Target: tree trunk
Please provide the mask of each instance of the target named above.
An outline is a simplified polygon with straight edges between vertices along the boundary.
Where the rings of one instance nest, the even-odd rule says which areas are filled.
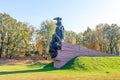
[[[6,50],[6,58],[8,58],[8,47]]]
[[[2,56],[2,48],[0,48],[0,59]]]
[[[110,43],[110,54],[113,54],[113,50],[112,43]]]
[[[2,57],[3,45],[3,41],[1,42],[0,53],[0,59]],[[2,39],[2,38],[1,37],[1,39]]]
[[[10,41],[8,40],[10,40],[8,36],[8,38],[6,48],[5,54],[6,52],[6,58],[8,58],[8,49],[9,51],[8,47],[10,43]]]
[[[110,47],[110,54],[113,54],[113,48]]]

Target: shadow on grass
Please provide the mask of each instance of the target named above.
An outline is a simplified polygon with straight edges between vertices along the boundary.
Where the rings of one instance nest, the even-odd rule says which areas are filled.
[[[45,66],[41,69],[28,70],[16,71],[7,71],[9,72],[6,71],[0,72],[0,76],[1,75],[14,74],[24,73],[28,73],[39,72],[45,72],[49,71],[58,70],[58,69],[53,68],[53,63],[51,63]]]
[[[73,59],[66,64],[66,65],[59,69],[53,68],[53,62],[48,64],[42,64],[40,63],[36,64],[28,65],[28,67],[33,68],[40,68],[38,67],[42,68],[40,67],[45,66],[41,69],[27,70],[17,71],[11,71],[7,72],[7,71],[0,72],[0,75],[15,74],[23,73],[27,73],[40,72],[44,72],[58,70],[63,70],[72,69],[73,68],[72,64],[73,66],[75,59],[74,57]]]

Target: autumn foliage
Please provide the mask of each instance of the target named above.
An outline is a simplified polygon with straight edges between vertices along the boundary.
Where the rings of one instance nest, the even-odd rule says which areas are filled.
[[[21,54],[24,56],[34,56],[39,55],[37,56],[45,55],[49,55],[48,51],[49,49],[49,45],[52,38],[53,33],[54,34],[56,26],[55,22],[48,20],[43,21],[40,25],[39,28],[35,28],[35,27],[27,23],[25,23],[18,21],[10,16],[9,14],[4,13],[0,13],[0,57],[12,58],[16,57],[19,52],[20,56]],[[65,30],[65,36],[64,41],[69,43],[79,45],[84,46],[90,49],[96,50],[102,52],[119,55],[120,51],[120,26],[119,26],[116,24],[110,24],[112,25],[106,24],[98,24],[94,30],[93,30],[89,27],[83,32],[78,33],[71,31],[69,31]]]

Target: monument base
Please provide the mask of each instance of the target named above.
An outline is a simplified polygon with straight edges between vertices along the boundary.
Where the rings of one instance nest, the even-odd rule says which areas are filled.
[[[62,42],[62,49],[60,50],[58,50],[58,55],[53,59],[54,61],[54,68],[61,68],[63,66],[69,61],[75,57],[80,56],[112,56],[114,55],[104,53],[98,52],[94,50],[89,49],[85,47],[80,46],[71,44],[70,43]]]

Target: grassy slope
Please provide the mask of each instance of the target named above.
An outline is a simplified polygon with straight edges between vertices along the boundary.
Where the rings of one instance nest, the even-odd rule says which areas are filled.
[[[78,57],[72,60],[66,65],[60,69],[56,69],[52,68],[53,64],[54,63],[47,64],[49,65],[44,64],[40,64],[26,65],[18,65],[4,66],[0,66],[0,80],[32,80],[89,80],[99,80],[120,79],[120,61],[120,57]]]
[[[93,71],[97,72],[95,71],[100,72],[109,72],[107,73],[112,72],[119,72],[120,70],[120,57],[79,57],[75,58],[69,62],[64,66],[62,67],[65,69],[73,69],[81,71],[88,71],[91,72],[89,71],[95,72]]]

